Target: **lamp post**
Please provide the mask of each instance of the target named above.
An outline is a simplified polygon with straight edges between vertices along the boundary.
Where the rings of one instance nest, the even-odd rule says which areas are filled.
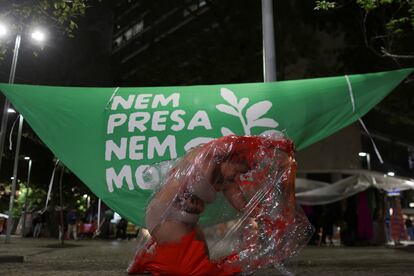
[[[370,154],[365,152],[359,152],[359,154],[358,155],[362,157],[365,157],[366,159],[367,165],[367,169],[370,170],[371,170],[371,167]]]
[[[32,163],[32,159],[29,157],[25,157],[24,159],[29,161],[28,164],[28,171],[27,178],[26,191],[24,209],[23,215],[22,230],[22,237],[25,237],[26,223],[27,204],[28,200],[29,191],[30,183],[31,169]]]
[[[272,82],[277,80],[276,73],[276,63],[275,40],[274,29],[273,6],[273,0],[262,0],[262,24],[263,46],[263,64],[264,82]]]
[[[9,217],[7,221],[7,230],[6,234],[5,243],[10,243],[10,237],[13,219],[12,213],[16,188],[17,175],[18,167],[18,162],[20,150],[21,137],[23,124],[23,116],[20,115],[19,121],[18,134],[15,153],[13,169],[12,191],[10,196],[9,209]],[[3,110],[3,115],[0,130],[0,169],[1,169],[3,150],[4,152],[4,143],[7,129],[8,115],[8,111],[10,106],[10,102],[6,98]],[[10,85],[14,83],[17,64],[19,51],[22,37],[21,33],[17,33],[16,36],[14,49],[9,81]],[[46,36],[39,30],[34,30],[31,34],[31,38],[35,41],[40,42],[44,40]],[[7,36],[7,28],[2,24],[0,24],[0,35]]]
[[[19,125],[18,132],[19,134],[17,138],[16,148],[15,153],[13,169],[12,186],[10,197],[9,206],[9,211],[8,213],[9,217],[7,221],[7,230],[6,234],[5,243],[9,243],[10,242],[10,238],[13,222],[13,214],[12,214],[14,202],[14,198],[16,190],[17,173],[18,167],[19,155],[21,140],[21,134],[23,123],[23,118],[21,115],[19,118]]]
[[[0,171],[1,169],[2,161],[2,157],[4,149],[4,143],[6,135],[8,118],[8,112],[10,105],[10,103],[6,97],[5,96],[5,100],[3,110],[3,114],[0,129]],[[16,69],[19,51],[20,47],[21,40],[21,36],[22,35],[18,34],[16,36],[12,62],[11,69],[9,77],[9,83],[12,84],[14,83]],[[3,36],[7,35],[7,30],[5,26],[1,24],[0,25],[0,30],[4,31],[0,31],[0,35]]]

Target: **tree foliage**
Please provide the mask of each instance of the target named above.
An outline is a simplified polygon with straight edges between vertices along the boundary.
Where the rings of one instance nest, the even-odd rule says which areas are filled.
[[[78,27],[76,22],[79,17],[84,15],[88,7],[88,0],[60,0],[56,1],[48,0],[40,0],[30,1],[26,0],[20,1],[12,1],[0,0],[0,23],[7,25],[8,28],[12,34],[20,33],[25,34],[35,27],[41,27],[50,31],[62,33],[70,37],[74,37],[74,32]],[[0,59],[5,55],[7,47],[3,40],[3,43],[0,42]],[[13,40],[10,38],[9,42]]]
[[[85,14],[87,6],[87,0],[65,0],[53,1],[49,0],[27,1],[8,1],[2,0],[0,3],[2,10],[0,13],[0,19],[12,26],[15,31],[24,32],[24,30],[33,26],[51,26],[54,28],[64,32],[69,35],[72,35],[73,31],[78,27],[75,21],[78,17]]]
[[[27,196],[27,211],[31,212],[35,210],[39,210],[43,208],[45,203],[46,197],[46,191],[37,187],[33,187],[29,188],[27,187],[26,183],[20,183],[19,196],[15,199],[15,203],[13,212],[13,216],[17,217],[21,215],[21,214],[25,208],[26,200]]]
[[[357,0],[353,1],[347,0],[329,1],[323,0],[321,1],[315,1],[315,10],[326,11],[343,8],[350,5],[357,5],[361,12],[361,23],[365,45],[378,55],[395,59],[410,59],[414,57],[413,49],[409,45],[413,38],[414,34],[414,0]]]

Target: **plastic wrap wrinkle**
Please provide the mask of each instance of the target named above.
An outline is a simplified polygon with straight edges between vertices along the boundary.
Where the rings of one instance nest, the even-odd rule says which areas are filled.
[[[312,228],[301,210],[295,203],[295,178],[296,166],[292,141],[284,137],[242,136],[227,136],[212,141],[189,152],[173,164],[160,182],[158,188],[148,204],[146,215],[146,223],[151,235],[150,240],[138,250],[134,261],[127,270],[131,274],[148,271],[155,275],[221,275],[250,274],[264,267],[283,267],[307,242],[312,232]],[[206,217],[216,223],[202,232],[198,218],[202,219]]]

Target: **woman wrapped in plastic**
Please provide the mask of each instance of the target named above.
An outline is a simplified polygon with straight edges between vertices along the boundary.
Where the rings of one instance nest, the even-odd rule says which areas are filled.
[[[260,268],[272,265],[278,265],[285,261],[306,243],[310,228],[306,219],[297,215],[294,199],[295,162],[293,156],[294,149],[291,141],[283,137],[239,136],[227,136],[212,141],[189,152],[173,166],[166,176],[161,186],[148,204],[145,221],[152,238],[143,248],[138,251],[134,261],[127,270],[131,274],[149,272],[155,275],[233,275],[241,273],[251,273]],[[222,192],[225,198],[238,213],[226,235],[214,244],[225,242],[237,232],[237,242],[231,242],[232,252],[215,260],[210,259],[209,252],[199,220],[205,209],[206,205],[215,202],[217,192]]]

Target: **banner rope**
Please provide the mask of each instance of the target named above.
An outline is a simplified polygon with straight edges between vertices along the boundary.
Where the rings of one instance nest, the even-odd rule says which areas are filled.
[[[359,117],[359,121],[361,125],[367,134],[370,139],[373,146],[375,152],[381,164],[385,163],[384,162],[378,149],[373,139],[365,125],[362,119],[360,118]]]
[[[373,146],[375,152],[381,164],[385,163],[384,162],[380,153],[371,135],[363,121],[361,117],[358,118],[358,119],[362,127],[367,134],[370,139],[371,143]],[[344,75],[345,78],[347,82],[348,88],[352,106],[352,109],[353,113],[357,113],[355,111],[355,102],[353,92],[352,85],[348,76],[349,75]]]
[[[348,88],[351,100],[352,108],[354,114],[355,112],[355,102],[353,94],[352,86],[350,81],[348,75],[346,75],[344,76],[347,82],[348,86]]]
[[[106,105],[105,110],[109,109],[108,108],[108,107],[112,101],[117,92],[118,92],[119,88],[120,87],[116,87],[116,88],[112,94],[109,100]]]
[[[12,150],[13,144],[12,140],[12,136],[16,122],[19,120],[20,116],[21,116],[23,115],[19,115],[15,120],[10,131],[9,138],[9,150]]]
[[[53,171],[51,177],[49,185],[48,192],[46,200],[46,203],[44,209],[45,210],[47,209],[49,201],[51,197],[51,193],[54,180],[56,170],[57,166],[60,161],[58,158],[55,163]],[[61,207],[62,209],[62,206]]]

